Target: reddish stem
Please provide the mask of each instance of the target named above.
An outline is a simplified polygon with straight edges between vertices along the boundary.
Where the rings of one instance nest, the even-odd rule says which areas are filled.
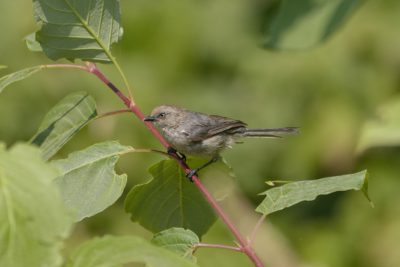
[[[130,99],[123,94],[113,83],[108,80],[102,72],[98,69],[96,65],[92,63],[88,63],[87,65],[89,72],[95,75],[115,93],[133,113],[142,121],[157,139],[161,142],[163,146],[167,148],[171,146],[168,143],[164,138],[153,125],[151,122],[146,122],[142,120],[146,117],[145,116],[138,107],[132,99]]]
[[[230,230],[237,240],[240,246],[238,249],[247,255],[256,267],[265,267],[253,249],[247,241],[241,234],[224,211],[222,209],[214,198],[207,189],[201,182],[195,174],[192,178],[193,183],[195,184],[208,202]],[[94,63],[87,63],[85,70],[95,75],[115,93],[124,103],[146,126],[151,132],[160,142],[167,149],[171,147],[162,135],[158,131],[151,122],[146,122],[143,120],[145,116],[133,100],[127,97],[111,82],[104,75],[97,67]],[[185,172],[188,173],[192,170],[179,156],[175,154],[174,157]],[[79,66],[78,69],[82,69]],[[63,67],[68,67],[64,65]]]

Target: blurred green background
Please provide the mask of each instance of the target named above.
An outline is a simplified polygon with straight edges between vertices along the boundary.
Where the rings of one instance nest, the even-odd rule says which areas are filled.
[[[335,35],[319,47],[305,51],[291,52],[266,51],[261,48],[262,34],[259,6],[262,1],[229,0],[197,1],[162,0],[158,1],[132,0],[122,2],[124,38],[113,50],[133,86],[136,100],[146,114],[155,106],[164,103],[174,104],[209,113],[219,114],[244,120],[252,127],[301,126],[301,135],[280,140],[250,140],[223,154],[235,171],[238,185],[246,197],[238,196],[245,207],[232,207],[238,211],[249,212],[263,199],[256,195],[266,189],[265,180],[274,179],[302,180],[350,173],[367,168],[370,173],[370,194],[376,206],[372,209],[361,193],[349,192],[318,198],[315,202],[298,205],[269,217],[265,235],[257,245],[260,254],[270,255],[274,249],[281,251],[275,257],[291,257],[290,263],[277,262],[272,266],[393,267],[400,266],[400,193],[400,152],[397,146],[371,148],[361,153],[356,151],[364,124],[374,116],[381,106],[400,95],[400,0],[367,1]],[[90,92],[96,99],[100,113],[122,108],[118,99],[94,77],[74,70],[48,70],[9,87],[0,96],[0,139],[10,145],[18,141],[26,141],[34,134],[45,113],[68,92],[83,90]],[[0,1],[0,65],[7,65],[9,69],[0,69],[0,76],[26,67],[50,62],[44,55],[28,52],[22,38],[37,29],[33,20],[31,0]],[[57,156],[64,157],[69,153],[103,140],[115,139],[138,148],[161,148],[136,118],[128,114],[96,121],[77,135]],[[123,198],[104,212],[77,225],[66,247],[66,254],[82,241],[95,235],[112,234],[135,234],[150,238],[151,234],[136,224],[132,224],[123,209]],[[147,168],[161,158],[157,155],[136,154],[123,157],[118,166],[119,172],[128,172],[129,182],[126,192],[133,185],[148,179]],[[205,249],[197,253],[200,266],[251,266],[245,256],[225,251]],[[219,221],[204,238],[204,242],[219,242],[229,244],[234,240]],[[100,66],[116,84],[122,87],[121,81],[113,66]],[[249,222],[246,228],[249,232],[252,226]],[[228,200],[226,206],[237,202]],[[272,262],[273,255],[265,262]]]

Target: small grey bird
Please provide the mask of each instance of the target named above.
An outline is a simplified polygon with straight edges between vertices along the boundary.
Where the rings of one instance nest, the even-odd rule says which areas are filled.
[[[172,148],[182,154],[213,158],[208,162],[187,175],[190,179],[198,171],[206,166],[219,159],[219,153],[223,150],[230,147],[238,141],[236,140],[246,137],[257,137],[278,138],[282,134],[298,134],[298,128],[294,127],[263,129],[251,129],[247,128],[247,124],[242,121],[216,115],[208,115],[203,113],[191,111],[186,109],[171,105],[162,105],[153,109],[150,116],[147,116],[143,121],[150,121],[156,126],[167,141],[171,144]]]

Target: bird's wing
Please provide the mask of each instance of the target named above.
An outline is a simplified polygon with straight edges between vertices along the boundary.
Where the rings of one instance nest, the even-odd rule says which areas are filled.
[[[211,115],[195,121],[199,122],[192,128],[193,130],[191,137],[192,141],[201,141],[203,140],[224,132],[232,133],[236,132],[241,130],[238,129],[243,129],[246,127],[246,123],[242,122],[242,121],[220,116],[216,115]],[[198,114],[201,115],[203,114]]]
[[[237,131],[240,127],[240,129],[246,127],[246,123],[243,122],[239,120],[232,119],[225,117],[214,115],[209,116],[213,119],[214,123],[213,125],[210,125],[208,132],[208,137],[210,137],[223,132],[233,133]]]

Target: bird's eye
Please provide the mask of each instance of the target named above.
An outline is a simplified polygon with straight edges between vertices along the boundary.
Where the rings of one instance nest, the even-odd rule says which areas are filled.
[[[166,113],[162,112],[163,113],[159,113],[157,117],[160,118],[164,118],[166,115]]]

